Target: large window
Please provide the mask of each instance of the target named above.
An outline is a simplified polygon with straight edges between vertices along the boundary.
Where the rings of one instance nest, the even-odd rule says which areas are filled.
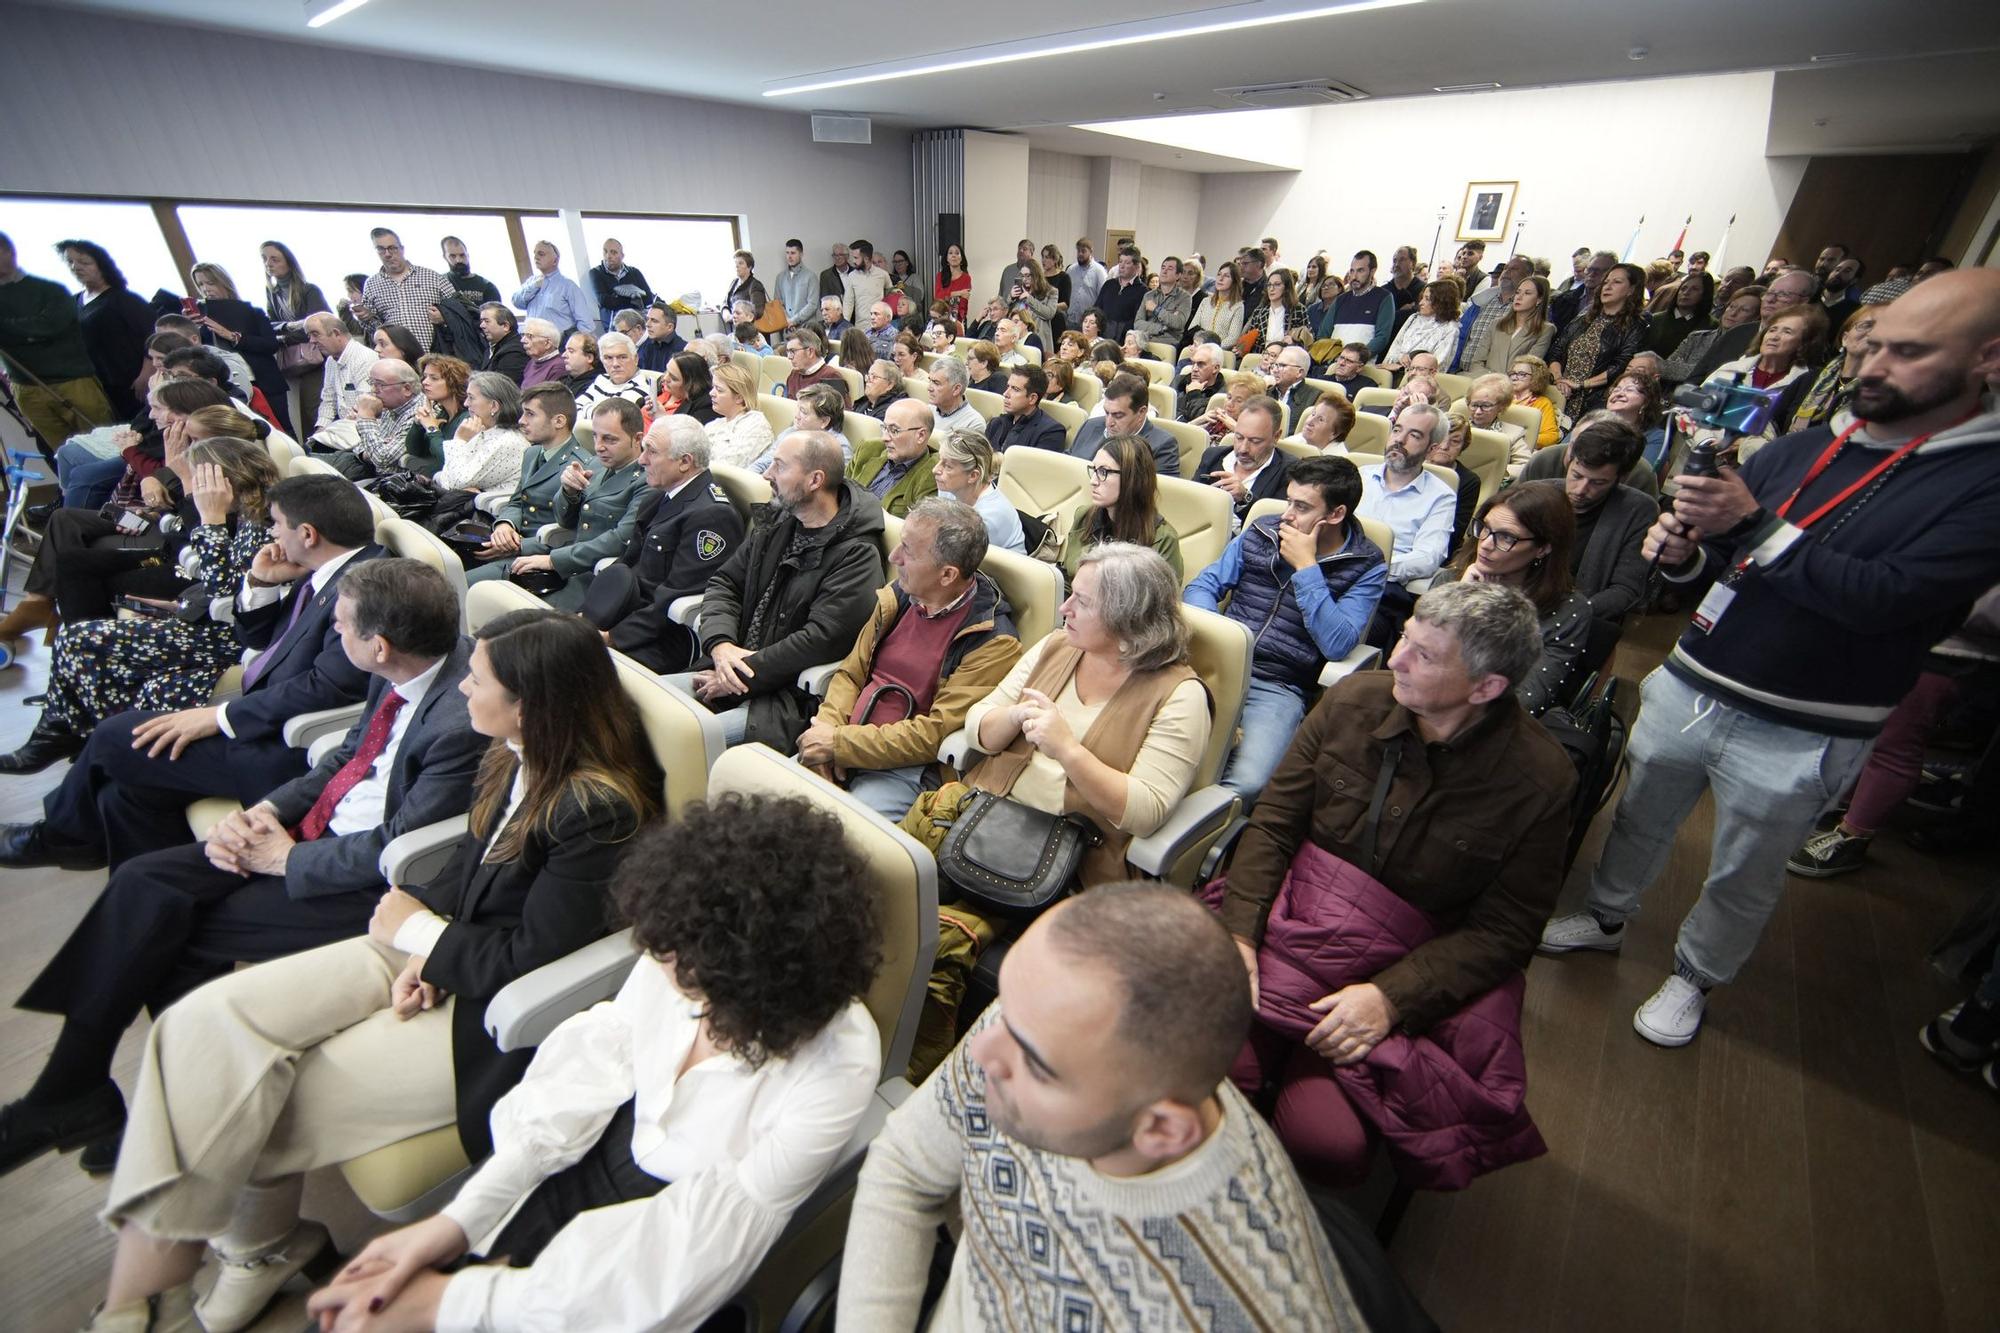
[[[690,218],[672,219],[583,214],[582,227],[591,252],[578,263],[578,277],[601,260],[604,240],[615,237],[623,244],[627,264],[640,269],[655,294],[668,299],[699,293],[700,300],[689,304],[713,305],[721,301],[734,277],[731,255],[736,246],[734,221],[726,218]],[[781,249],[766,258],[760,255],[759,275],[768,284],[784,263]]]
[[[0,229],[13,241],[22,270],[60,283],[74,292],[82,290],[52,246],[63,239],[87,239],[105,248],[122,271],[131,290],[145,299],[163,287],[178,296],[186,293],[185,275],[179,274],[151,207],[144,204],[0,196]]]
[[[370,274],[379,267],[368,232],[377,225],[396,230],[411,263],[443,271],[440,243],[449,234],[465,242],[473,269],[493,282],[505,299],[520,285],[504,218],[497,213],[436,213],[381,209],[183,204],[176,210],[196,259],[219,264],[230,273],[244,299],[260,304],[265,281],[260,247],[267,239],[282,242],[292,250],[304,275],[321,287],[329,303],[341,299],[341,279],[350,273]],[[530,231],[554,225],[554,215],[530,215],[522,219]]]

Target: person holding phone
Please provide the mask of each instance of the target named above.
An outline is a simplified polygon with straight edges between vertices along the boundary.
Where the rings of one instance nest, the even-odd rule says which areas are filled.
[[[183,309],[202,329],[202,342],[235,351],[248,364],[255,387],[262,391],[277,426],[291,435],[293,428],[289,408],[290,385],[276,359],[282,345],[278,334],[262,310],[239,298],[233,279],[220,265],[199,262],[188,270],[191,283],[202,300],[198,302],[183,300]]]
[[[1038,340],[1037,346],[1046,357],[1052,355],[1056,344],[1054,326],[1059,304],[1057,295],[1043,274],[1039,263],[1031,259],[1017,265],[1016,279],[1011,286],[1011,309],[1030,325]]]

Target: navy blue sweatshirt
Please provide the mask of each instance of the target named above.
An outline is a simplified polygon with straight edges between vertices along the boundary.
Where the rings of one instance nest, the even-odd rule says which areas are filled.
[[[1759,716],[1826,734],[1871,737],[1914,684],[1928,649],[1956,629],[1975,600],[2000,581],[2000,406],[1990,394],[1971,420],[1935,435],[1897,467],[1874,497],[1856,509],[1859,494],[1803,532],[1796,524],[1884,459],[1909,436],[1876,442],[1864,428],[1792,506],[1787,522],[1775,514],[1837,433],[1854,422],[1844,411],[1830,424],[1785,436],[1753,454],[1740,474],[1766,512],[1732,540],[1709,539],[1699,560],[1668,576],[1679,582],[1713,578],[1746,556],[1752,563],[1735,586],[1736,595],[1710,633],[1689,627],[1665,665],[1692,687]]]

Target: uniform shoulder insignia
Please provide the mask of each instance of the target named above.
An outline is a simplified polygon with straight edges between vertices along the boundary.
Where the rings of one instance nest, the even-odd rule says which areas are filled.
[[[728,503],[728,495],[717,483],[711,482],[708,489],[712,499],[719,503]]]
[[[694,539],[695,551],[699,559],[705,562],[713,559],[724,551],[727,545],[726,539],[720,534],[712,530],[702,529],[697,532]]]

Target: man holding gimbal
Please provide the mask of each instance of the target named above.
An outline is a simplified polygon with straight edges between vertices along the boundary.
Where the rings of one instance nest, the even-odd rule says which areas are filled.
[[[1703,787],[1715,788],[1715,828],[1704,891],[1678,932],[1673,973],[1633,1017],[1639,1035],[1663,1047],[1685,1046],[1699,1030],[1711,986],[1731,981],[1750,954],[1783,889],[1785,861],[1860,767],[1873,735],[1916,680],[1926,649],[1957,626],[1974,600],[2000,577],[2000,405],[1984,386],[2000,372],[2000,270],[1944,274],[1884,308],[1869,341],[1850,411],[1766,446],[1737,472],[1681,476],[1672,509],[1647,533],[1643,551],[1673,583],[1711,585],[1664,667],[1648,678],[1630,744],[1633,770],[1581,911],[1548,923],[1541,951],[1616,950]]]

